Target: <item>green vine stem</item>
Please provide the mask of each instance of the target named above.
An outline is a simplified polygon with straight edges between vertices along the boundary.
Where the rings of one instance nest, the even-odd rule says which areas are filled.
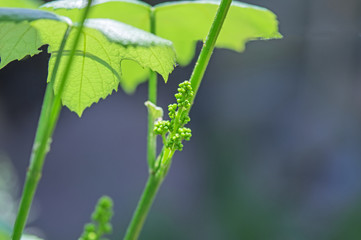
[[[195,97],[197,93],[205,72],[212,54],[216,43],[217,38],[221,30],[221,26],[222,26],[225,19],[228,11],[230,7],[232,0],[222,0],[211,28],[204,44],[192,73],[190,80],[191,85],[194,93],[192,104],[193,104]]]
[[[149,110],[148,112],[148,124],[147,145],[147,156],[149,171],[153,171],[156,155],[156,136],[153,131],[154,127],[154,122],[155,120]],[[148,96],[149,94],[148,100],[154,104],[156,104],[157,100],[157,73],[149,69],[150,73],[148,87]]]
[[[30,165],[28,169],[26,179],[18,212],[13,231],[13,240],[17,240],[20,239],[23,231],[36,189],[41,176],[42,166],[44,162],[45,156],[50,146],[51,121],[50,121],[52,109],[60,110],[60,106],[55,106],[53,87],[56,73],[58,69],[63,50],[71,28],[69,26],[65,33],[60,47],[58,53],[50,81],[47,86],[43,102],[37,130],[34,142],[30,161]]]
[[[169,170],[174,152],[164,146],[155,163],[154,169],[149,176],[144,190],[127,230],[124,240],[137,240],[156,195],[163,181]],[[191,103],[193,104],[195,96],[197,92],[214,49],[216,41],[220,32],[229,9],[231,4],[232,0],[222,0],[218,9],[216,15],[195,66],[190,81],[194,92],[194,96]]]
[[[30,165],[28,169],[17,216],[14,226],[12,240],[20,240],[26,223],[32,202],[39,182],[42,174],[43,165],[47,154],[49,150],[52,139],[52,135],[56,125],[61,109],[61,96],[71,65],[75,50],[80,38],[84,22],[89,12],[92,0],[87,2],[87,6],[83,13],[76,37],[73,43],[72,49],[63,75],[61,79],[60,87],[57,95],[54,95],[54,91],[53,89],[54,83],[67,40],[71,31],[72,27],[69,26],[66,30],[61,43],[51,77],[50,82],[48,83],[44,97],[42,108],[39,120],[30,160]]]
[[[150,112],[148,110],[148,124],[147,145],[147,158],[149,170],[152,173],[156,157],[156,136],[153,131],[154,126],[154,122],[155,120]],[[157,73],[151,70],[149,70],[150,72],[148,86],[148,101],[149,101],[156,105],[157,103]],[[155,11],[151,10],[150,17],[150,32],[154,34],[155,34],[155,23],[154,12]]]
[[[128,227],[124,240],[137,240],[141,231],[147,216],[160,186],[163,180],[163,178],[159,178],[154,174],[150,174],[147,181],[146,185],[140,200],[137,207],[135,211],[131,222],[129,226]]]

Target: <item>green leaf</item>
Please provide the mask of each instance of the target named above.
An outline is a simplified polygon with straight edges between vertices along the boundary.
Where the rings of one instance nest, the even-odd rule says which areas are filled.
[[[171,42],[163,39],[144,31],[116,21],[107,19],[89,19],[85,24],[82,37],[75,56],[71,72],[62,94],[62,103],[81,117],[85,108],[105,97],[118,88],[119,83],[127,87],[121,76],[121,60],[133,60],[143,68],[149,68],[161,74],[166,81],[175,64],[175,53]],[[49,77],[52,72],[59,47],[67,26],[64,22],[71,21],[48,12],[36,10],[1,8],[0,13],[0,55],[1,59],[0,68],[16,59],[21,59],[27,55],[33,55],[39,52],[38,48],[45,44],[49,44],[48,50],[51,54],[49,65]],[[72,30],[65,48],[65,52],[59,67],[59,73],[63,71],[75,34]],[[61,75],[58,73],[53,87],[57,94]],[[144,74],[144,70],[132,75],[135,82]]]
[[[10,8],[0,8],[0,69],[7,65],[10,62],[14,60],[19,60],[28,55],[32,56],[40,52],[38,49],[43,45],[46,44],[41,32],[33,25],[40,22],[48,28],[52,28],[56,25],[66,26],[66,19],[58,16],[52,13],[39,10]]]
[[[41,5],[41,1],[39,0],[0,0],[0,7],[4,7],[19,8],[37,8]]]
[[[132,0],[117,1],[99,0],[94,0],[92,6],[92,11],[90,11],[88,18],[107,18],[119,21],[149,32],[150,30],[150,17],[151,6],[140,1]],[[121,70],[122,68],[122,78],[121,85],[124,91],[128,93],[134,92],[137,86],[148,78],[149,74],[149,70],[132,61],[126,60],[122,62]],[[68,0],[61,0],[47,3],[42,6],[42,9],[55,12],[60,15],[66,16],[75,21],[77,21],[81,15],[81,9],[85,7],[84,2],[81,0],[66,1]]]
[[[151,6],[141,1],[131,0],[93,0],[92,6],[92,10],[89,14],[88,18],[107,18],[119,21],[133,26],[140,29],[148,31],[150,30],[150,18]],[[83,0],[59,0],[46,3],[40,7],[45,10],[54,11],[58,14],[63,16],[67,16],[75,22],[78,20],[81,15],[81,9],[87,6]]]
[[[150,32],[150,24],[151,12],[153,12],[156,25],[156,35],[172,41],[176,50],[177,56],[177,62],[182,65],[188,65],[194,56],[196,43],[199,40],[204,40],[208,32],[217,10],[219,3],[212,1],[183,1],[160,4],[152,7],[139,1],[115,0],[96,0],[93,5],[92,12],[90,17],[103,18],[108,18],[124,22],[131,25],[145,30]],[[233,2],[215,47],[226,48],[240,52],[244,50],[246,42],[253,40],[278,38],[282,37],[278,30],[278,22],[275,14],[264,8],[238,2]],[[43,5],[44,9],[53,11],[76,20],[80,13],[79,9],[85,6],[81,0],[70,1],[60,0]],[[137,84],[145,80],[140,77],[145,76],[149,77],[149,74],[140,75],[136,80],[125,77],[125,81],[128,89],[134,89]],[[128,75],[132,76],[138,72],[140,68],[134,65],[135,69],[130,73],[131,69],[125,72],[125,76]]]
[[[195,1],[191,2],[185,1],[183,2],[177,2],[160,4],[155,7],[156,25],[157,35],[172,41],[177,53],[177,61],[182,65],[187,65],[194,56],[196,40],[204,40],[209,30],[217,10],[219,3],[212,1]],[[246,42],[251,40],[281,38],[281,36],[278,31],[278,22],[275,15],[270,11],[266,9],[243,3],[237,2],[233,2],[216,43],[216,47],[226,48],[240,52],[244,50]]]
[[[66,83],[62,97],[63,104],[76,113],[81,116],[85,108],[89,106],[112,93],[113,90],[117,90],[119,83],[122,83],[121,68],[121,60],[131,60],[136,62],[141,66],[145,68],[149,68],[161,74],[166,81],[169,73],[173,70],[175,61],[175,54],[171,42],[130,26],[113,20],[105,19],[90,19],[86,21],[84,30],[74,58],[68,81]],[[60,45],[60,41],[52,41],[55,35],[49,36],[50,51],[52,54],[49,65],[49,74],[51,73],[55,62],[56,52]],[[59,67],[59,73],[64,69],[73,40],[75,36],[75,31],[72,31],[69,37],[62,60]],[[54,86],[56,94],[58,90],[61,75],[58,73]],[[60,34],[66,30],[57,29],[54,34]],[[56,39],[60,39],[59,35]]]
[[[150,69],[146,68],[143,68],[137,63],[133,61],[127,60],[123,60],[121,63],[122,77],[121,86],[124,91],[129,94],[132,94],[135,90],[138,85],[142,83],[148,78]]]

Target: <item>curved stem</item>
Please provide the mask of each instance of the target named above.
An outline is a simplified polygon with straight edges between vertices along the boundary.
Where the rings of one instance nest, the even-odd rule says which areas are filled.
[[[156,157],[156,136],[153,130],[154,128],[154,122],[155,120],[150,112],[148,110],[148,124],[147,145],[147,158],[149,170],[151,173],[153,170]],[[148,84],[148,101],[149,101],[156,105],[157,103],[157,73],[151,70],[148,71],[150,71]],[[155,34],[155,21],[153,9],[152,8],[150,15],[150,32],[154,34]]]
[[[55,104],[53,88],[56,74],[58,70],[63,51],[71,29],[72,28],[68,27],[63,37],[58,53],[50,81],[47,86],[45,93],[37,130],[34,142],[30,161],[30,165],[28,169],[25,183],[19,208],[13,231],[13,240],[17,240],[21,238],[26,222],[32,202],[38,183],[41,177],[42,168],[45,157],[49,149],[51,140],[50,138],[52,134],[55,124],[54,118],[59,114],[61,107],[59,104]],[[53,113],[56,116],[52,116]]]
[[[89,0],[82,16],[78,31],[72,46],[70,55],[62,77],[60,80],[60,86],[56,96],[53,89],[54,83],[66,42],[69,36],[71,29],[70,27],[67,28],[60,46],[50,81],[47,86],[37,130],[30,161],[30,165],[27,174],[17,217],[14,226],[12,240],[20,240],[23,232],[36,189],[41,177],[44,162],[46,155],[50,149],[51,139],[54,130],[61,110],[61,97],[70,69],[77,45],[78,44],[85,20],[89,12],[92,0]]]
[[[153,168],[154,172],[151,172],[142,195],[126,233],[124,240],[136,240],[139,236],[152,204],[161,185],[164,179],[167,174],[172,161],[172,157],[174,152],[170,152],[170,150],[164,146],[155,164],[155,166],[161,165],[157,168]],[[222,0],[219,7],[213,23],[210,30],[205,43],[202,49],[190,80],[193,88],[194,94],[192,101],[192,103],[197,92],[215,45],[218,36],[230,6],[232,0]]]
[[[222,27],[227,14],[231,4],[232,0],[222,0],[222,1],[218,9],[217,13],[210,30],[201,51],[196,64],[191,75],[190,82],[194,92],[193,103],[207,67],[215,46],[217,39]]]

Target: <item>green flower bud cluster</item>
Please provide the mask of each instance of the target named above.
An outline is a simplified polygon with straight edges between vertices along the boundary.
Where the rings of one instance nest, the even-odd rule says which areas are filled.
[[[168,107],[168,112],[169,110],[168,116],[172,119],[174,119],[175,118],[176,112],[178,106],[175,102],[175,104],[170,104]]]
[[[107,239],[101,237],[104,236],[102,235],[111,233],[112,229],[112,227],[110,223],[110,221],[113,215],[113,204],[112,200],[108,197],[105,196],[100,199],[99,200],[94,211],[92,215],[92,219],[93,223],[86,224],[82,235],[79,239],[80,240],[105,240]]]
[[[178,103],[171,104],[168,106],[169,116],[171,120],[167,121],[162,120],[155,123],[154,130],[155,133],[163,136],[165,146],[172,149],[182,151],[183,147],[182,141],[184,140],[189,141],[191,136],[191,129],[184,127],[190,120],[188,113],[190,109],[192,100],[194,94],[189,80],[179,84],[178,92],[175,96]],[[169,137],[165,141],[165,136],[167,133]]]
[[[154,126],[154,132],[159,135],[165,135],[168,131],[172,131],[170,122],[168,121],[160,120],[162,121],[157,121]]]
[[[175,96],[177,100],[178,106],[179,108],[183,107],[187,109],[189,109],[191,105],[191,101],[193,97],[194,94],[190,83],[189,81],[182,82],[184,83],[179,84],[178,92]]]
[[[180,128],[179,128],[176,134],[169,138],[168,142],[166,143],[166,147],[171,148],[173,147],[176,150],[181,151],[183,150],[183,146],[182,141],[183,140],[189,141],[192,135],[191,133],[191,129],[184,127]]]

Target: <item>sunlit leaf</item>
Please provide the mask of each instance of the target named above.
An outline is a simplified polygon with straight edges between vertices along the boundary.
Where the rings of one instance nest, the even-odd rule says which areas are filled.
[[[58,25],[66,27],[65,18],[58,17],[58,16],[52,13],[39,10],[8,8],[0,8],[0,69],[2,68],[10,62],[14,60],[19,60],[28,55],[32,56],[40,52],[38,49],[43,45],[46,44],[40,30],[33,26],[35,24],[40,23],[50,29]]]
[[[151,6],[140,1],[132,0],[124,1],[94,0],[92,6],[92,10],[87,18],[107,18],[112,19],[131,25],[135,27],[149,32],[150,28],[150,17]],[[121,85],[124,91],[128,93],[132,93],[140,83],[144,82],[149,77],[149,70],[141,67],[138,63],[126,60],[127,61],[122,62],[122,78]],[[65,0],[60,0],[47,3],[42,6],[42,10],[54,10],[57,14],[69,17],[74,21],[78,20],[81,14],[81,9],[85,7],[84,1],[80,0],[69,1]]]
[[[93,0],[92,6],[92,10],[89,14],[88,18],[107,18],[115,20],[134,26],[134,27],[148,31],[150,30],[150,17],[151,6],[141,1],[131,0]],[[85,7],[87,3],[82,0],[57,0],[59,1],[54,1],[44,4],[41,8],[45,10],[54,11],[58,14],[68,17],[74,21],[78,21],[79,18],[82,12],[81,9]]]
[[[19,8],[38,8],[41,4],[42,2],[39,0],[0,0],[0,7],[4,7]]]
[[[129,60],[123,60],[121,64],[122,74],[122,79],[121,84],[122,88],[126,93],[130,94],[134,92],[137,86],[145,81],[148,77],[149,73],[149,69],[147,68],[143,68],[137,63],[133,61]]]
[[[86,21],[84,30],[79,43],[73,62],[68,81],[66,83],[62,97],[63,104],[76,113],[81,116],[84,109],[111,94],[113,90],[117,90],[119,83],[123,82],[121,70],[121,60],[131,60],[136,62],[141,66],[145,68],[149,68],[161,74],[166,81],[169,73],[173,70],[175,61],[175,54],[171,42],[160,38],[146,32],[116,21],[107,19],[90,19]],[[49,67],[50,74],[55,63],[56,51],[59,47],[59,36],[52,41],[53,36],[49,36],[50,52],[54,52],[50,60]],[[64,69],[73,40],[75,36],[75,30],[70,34],[59,69],[60,73]],[[55,93],[57,93],[59,86],[60,74],[58,74],[55,83]],[[55,32],[63,33],[60,29]]]
[[[195,48],[195,44],[197,40],[204,40],[209,30],[217,10],[219,3],[212,1],[195,1],[193,2],[177,2],[160,4],[155,7],[156,25],[156,31],[157,35],[163,37],[172,41],[175,47],[177,54],[177,61],[182,65],[187,65],[194,56]],[[266,9],[259,7],[234,1],[231,6],[228,14],[216,43],[216,47],[226,48],[240,52],[244,50],[246,42],[251,40],[280,38],[281,36],[278,31],[278,22],[275,14]]]
[[[119,0],[95,0],[92,9],[91,17],[100,18],[109,18],[120,21],[145,30],[150,32],[150,21],[152,13],[156,24],[156,35],[160,36],[173,42],[177,55],[177,62],[182,65],[186,65],[190,63],[195,53],[196,42],[200,40],[204,40],[209,30],[217,10],[219,2],[215,1],[182,1],[159,4],[153,7],[144,3],[139,1]],[[247,41],[263,39],[281,38],[278,28],[278,22],[275,14],[264,8],[259,7],[234,1],[231,7],[215,47],[226,48],[240,52],[244,50]],[[61,0],[48,3],[43,6],[45,10],[51,10],[73,19],[77,19],[84,4],[82,0],[77,0],[71,1]],[[124,71],[125,79],[127,90],[134,89],[141,82],[147,79],[149,75],[148,73],[138,77],[136,81],[127,77],[137,75],[141,68],[133,65],[134,70],[130,69]]]
[[[173,70],[175,62],[175,53],[171,42],[134,27],[109,19],[88,19],[86,23],[76,53],[69,76],[62,94],[62,103],[81,116],[85,108],[105,97],[118,88],[119,83],[124,83],[121,72],[121,60],[132,60],[142,67],[151,69],[157,72],[167,81],[169,73]],[[66,20],[49,12],[25,9],[3,8],[0,11],[0,34],[0,47],[1,67],[16,59],[20,59],[27,55],[33,55],[39,52],[38,48],[45,44],[49,44],[48,50],[51,54],[49,66],[49,77],[52,72],[59,47],[65,31],[67,27]],[[58,94],[59,81],[70,51],[76,31],[71,31],[54,85],[55,93]],[[134,82],[141,76],[142,72],[133,75]]]

